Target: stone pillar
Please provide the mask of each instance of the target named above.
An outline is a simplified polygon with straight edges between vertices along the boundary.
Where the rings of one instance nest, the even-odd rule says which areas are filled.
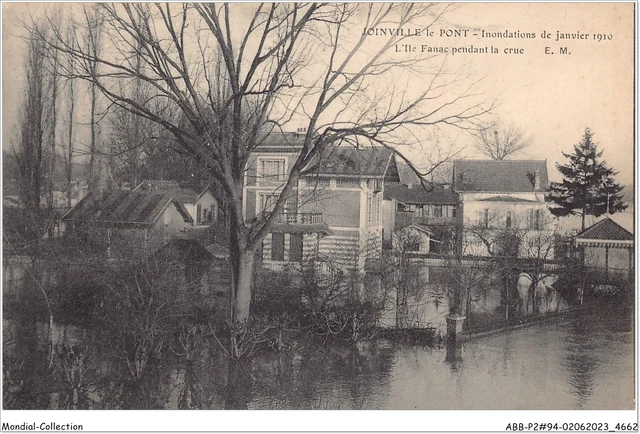
[[[462,333],[462,324],[467,317],[455,314],[451,314],[446,318],[447,328],[446,355],[446,361],[451,362],[462,361],[461,347],[461,343],[458,336]]]

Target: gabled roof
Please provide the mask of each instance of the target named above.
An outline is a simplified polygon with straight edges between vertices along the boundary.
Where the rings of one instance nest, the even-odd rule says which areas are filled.
[[[397,169],[392,152],[384,148],[376,147],[363,148],[357,149],[351,146],[336,146],[327,148],[322,154],[314,158],[304,171],[305,174],[367,177],[384,178],[388,171],[393,178],[398,178]]]
[[[409,165],[403,161],[397,161],[397,165],[400,182],[402,184],[408,185],[410,184],[415,186],[420,184],[420,179],[413,169]]]
[[[434,233],[427,227],[419,224],[412,223],[410,225],[398,230],[398,232],[405,232],[411,229],[414,229],[433,237]]]
[[[456,191],[477,192],[532,192],[537,191],[544,192],[548,187],[548,177],[546,160],[456,160],[454,164],[454,187]],[[539,177],[539,189],[535,188],[536,184],[535,179],[537,173]]]
[[[384,192],[384,199],[389,200],[393,199],[405,204],[451,204],[453,205],[458,203],[458,194],[453,191],[450,187],[446,188],[441,185],[427,185],[427,189],[422,184],[413,185],[410,189],[407,185],[390,183],[385,185]]]
[[[170,195],[185,204],[188,203],[195,203],[199,197],[207,191],[212,189],[208,186],[203,188],[191,185],[180,183],[176,181],[158,180],[145,180],[135,187],[133,191],[138,192],[144,192],[148,193],[155,192]]]
[[[74,207],[63,216],[62,220],[68,222],[89,222],[105,226],[143,227],[153,225],[167,207],[173,204],[186,222],[194,222],[183,204],[172,196],[160,193],[148,193],[133,191],[110,190],[105,192],[101,195],[90,192]]]
[[[581,233],[576,237],[578,240],[583,239],[596,240],[631,241],[635,240],[633,234],[608,217],[594,224]]]

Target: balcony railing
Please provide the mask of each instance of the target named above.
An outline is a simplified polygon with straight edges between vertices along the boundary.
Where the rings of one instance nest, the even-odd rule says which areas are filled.
[[[323,217],[322,213],[295,213],[286,212],[279,214],[276,218],[276,223],[283,224],[303,224],[308,225],[315,224],[319,224],[323,223]]]
[[[419,216],[410,211],[398,211],[396,214],[396,226],[399,228],[405,227],[411,224],[432,225],[453,225],[456,221],[456,217],[446,217],[424,216]]]

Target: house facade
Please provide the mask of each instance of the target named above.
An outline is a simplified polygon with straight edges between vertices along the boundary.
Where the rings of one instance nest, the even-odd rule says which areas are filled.
[[[453,166],[453,187],[459,196],[460,210],[462,214],[463,234],[461,242],[461,248],[464,255],[477,256],[491,256],[499,246],[499,238],[501,234],[516,234],[520,238],[518,255],[526,257],[531,255],[535,249],[533,245],[538,242],[552,243],[551,237],[555,224],[545,201],[545,192],[548,187],[548,178],[546,160],[456,160]],[[546,259],[552,259],[552,252],[546,251]]]
[[[325,257],[332,258],[346,268],[363,270],[367,260],[380,258],[382,251],[383,229],[383,200],[385,184],[399,180],[397,167],[392,152],[382,148],[369,148],[357,149],[350,146],[338,146],[329,149],[307,168],[301,182],[300,195],[301,211],[313,213],[322,211],[324,221],[332,232],[320,241],[318,253]]]
[[[220,203],[210,186],[203,187],[199,187],[182,183],[176,181],[156,180],[145,180],[135,187],[133,191],[137,192],[156,193],[168,194],[181,202],[187,210],[193,220],[195,226],[211,225],[220,219]]]
[[[432,248],[427,249],[428,252],[439,253],[451,253],[455,248],[456,231],[462,220],[459,211],[458,194],[454,192],[449,184],[420,183],[414,184],[389,183],[385,185],[384,200],[384,241],[392,240],[392,234],[411,226],[420,226],[426,229],[431,235]],[[425,249],[421,248],[421,253],[426,253]]]
[[[193,220],[181,202],[171,196],[159,193],[149,193],[115,190],[98,193],[89,193],[61,218],[67,229],[65,235],[70,242],[75,242],[97,253],[104,253],[108,257],[127,257],[145,255],[159,248],[170,240],[180,236],[193,224]]]
[[[385,178],[397,180],[397,171],[391,153],[383,149],[368,148],[359,150],[348,146],[336,146],[327,149],[304,169],[299,180],[271,232],[263,242],[261,257],[264,265],[272,268],[326,258],[344,269],[363,269],[366,259],[380,257],[382,244],[382,198]],[[253,154],[245,180],[244,203],[244,217],[248,220],[259,218],[272,211],[293,164],[299,153],[302,145],[303,135],[295,133],[269,134]]]

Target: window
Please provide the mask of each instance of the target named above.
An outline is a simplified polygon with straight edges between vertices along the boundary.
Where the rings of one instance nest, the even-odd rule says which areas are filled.
[[[197,204],[196,207],[196,223],[199,224],[202,222],[202,208],[201,204]]]
[[[511,228],[512,226],[512,215],[511,211],[507,211],[506,218],[506,220],[505,225],[507,229]]]
[[[373,223],[377,225],[378,223],[379,225],[379,196],[377,193],[373,195]]]
[[[477,221],[478,226],[484,228],[488,228],[489,224],[489,210],[487,209],[483,209],[485,210],[480,210],[476,211],[476,215]]]
[[[209,222],[211,223],[218,219],[217,218],[215,210],[215,204],[211,204],[210,207]]]
[[[443,216],[443,212],[442,205],[434,205],[433,210],[433,216],[439,218],[440,218]]]
[[[400,203],[398,201],[397,206],[397,211],[400,212],[404,212],[408,211],[408,208],[406,204]]]
[[[259,163],[260,177],[261,181],[271,182],[284,181],[286,173],[285,170],[285,159],[261,159]]]
[[[290,234],[290,243],[289,262],[301,262],[303,257],[303,234]]]
[[[275,194],[268,194],[264,193],[260,195],[260,206],[259,210],[263,213],[268,213],[272,212],[275,207],[276,203],[278,199],[279,195]]]
[[[274,232],[272,235],[271,258],[271,260],[276,261],[284,261],[284,233],[280,233]]]
[[[452,217],[456,217],[457,215],[457,207],[453,206],[451,209],[451,215]]]
[[[372,207],[372,198],[371,194],[367,194],[367,223],[370,225],[372,222],[372,212],[373,214]]]
[[[542,217],[541,210],[530,210],[529,223],[529,228],[535,230],[541,230],[542,222],[541,223]]]

